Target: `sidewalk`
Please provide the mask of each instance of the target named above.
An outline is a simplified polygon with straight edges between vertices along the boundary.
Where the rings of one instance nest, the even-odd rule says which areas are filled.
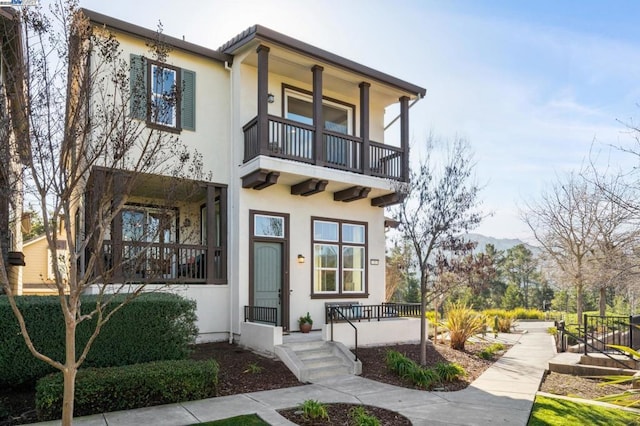
[[[372,405],[396,411],[409,418],[414,425],[526,425],[537,390],[548,361],[555,355],[553,339],[546,331],[552,322],[520,322],[517,329],[523,333],[500,334],[498,340],[515,345],[466,389],[455,392],[431,392],[408,389],[373,381],[356,376],[343,376],[326,379],[313,384],[276,390],[237,395],[124,411],[107,413],[74,419],[74,424],[83,426],[126,425],[184,425],[226,418],[244,414],[256,413],[273,426],[294,424],[277,414],[276,410],[296,406],[309,398],[329,403],[338,402]],[[58,421],[43,423],[39,425],[59,425]]]

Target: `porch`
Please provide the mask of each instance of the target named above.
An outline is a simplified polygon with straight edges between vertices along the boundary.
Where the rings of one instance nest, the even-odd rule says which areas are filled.
[[[88,182],[83,217],[85,237],[88,243],[81,266],[81,273],[94,276],[97,283],[226,284],[227,198],[227,188],[223,185],[151,174],[135,174],[116,169],[94,168]],[[103,239],[93,231],[105,226],[104,221],[108,221]],[[76,226],[81,228],[80,219]]]

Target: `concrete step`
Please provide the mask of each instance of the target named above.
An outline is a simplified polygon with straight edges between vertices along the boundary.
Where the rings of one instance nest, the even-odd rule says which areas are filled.
[[[329,368],[324,367],[314,368],[309,368],[307,371],[307,381],[312,382],[329,377],[352,374],[348,366],[341,365]]]
[[[587,355],[582,355],[579,363],[582,365],[587,365],[614,368],[623,368],[621,364],[622,363],[629,369],[639,370],[639,361],[633,360],[626,356],[618,354],[611,354],[608,356],[598,353],[594,353]]]
[[[310,382],[318,379],[340,375],[357,374],[361,374],[361,363],[358,361],[354,361],[354,356],[345,346],[337,342],[312,341],[314,342],[298,342],[275,346],[275,353],[295,375],[301,382]]]

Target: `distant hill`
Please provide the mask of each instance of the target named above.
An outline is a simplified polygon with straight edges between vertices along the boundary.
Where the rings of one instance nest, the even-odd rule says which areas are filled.
[[[500,239],[472,233],[470,233],[465,236],[470,240],[478,242],[478,244],[474,252],[480,252],[484,251],[486,244],[493,244],[495,248],[499,251],[503,251],[511,248],[519,244],[523,244],[535,255],[539,254],[541,251],[540,247],[533,246],[518,239]]]

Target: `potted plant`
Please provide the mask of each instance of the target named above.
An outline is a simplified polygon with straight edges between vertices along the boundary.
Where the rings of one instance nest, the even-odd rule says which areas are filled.
[[[309,333],[312,327],[313,321],[311,317],[310,316],[309,311],[305,316],[301,316],[298,321],[300,330],[303,333]]]

